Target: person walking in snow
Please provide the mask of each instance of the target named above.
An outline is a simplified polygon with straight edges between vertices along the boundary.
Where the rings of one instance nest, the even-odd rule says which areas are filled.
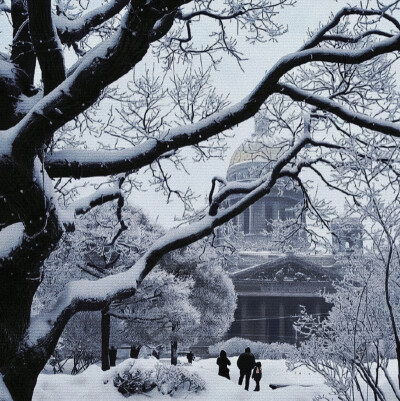
[[[240,355],[237,361],[237,365],[240,371],[240,375],[238,385],[242,385],[244,377],[245,377],[245,390],[248,390],[249,388],[250,377],[253,369],[255,365],[255,358],[251,351],[249,347],[247,347],[244,353],[240,354]]]
[[[218,374],[219,375],[228,379],[230,379],[230,373],[229,375],[230,368],[229,370],[228,365],[231,365],[231,363],[229,359],[227,357],[226,351],[222,350],[220,352],[220,356],[218,357],[216,362],[219,367]]]
[[[188,363],[192,364],[192,363],[195,358],[195,357],[192,351],[190,349],[189,354],[188,352],[186,356],[187,356]]]
[[[261,362],[257,362],[253,370],[252,378],[255,380],[256,384],[254,391],[260,391],[260,381],[262,377],[262,373]]]
[[[117,350],[114,346],[110,346],[112,347],[109,350],[109,356],[110,366],[116,366]]]

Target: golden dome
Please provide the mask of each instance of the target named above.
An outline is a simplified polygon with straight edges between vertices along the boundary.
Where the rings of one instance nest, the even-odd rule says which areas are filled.
[[[248,140],[238,147],[233,154],[230,161],[229,167],[245,162],[263,162],[276,161],[281,154],[282,149],[275,147],[270,147],[265,144],[261,142],[251,141]]]

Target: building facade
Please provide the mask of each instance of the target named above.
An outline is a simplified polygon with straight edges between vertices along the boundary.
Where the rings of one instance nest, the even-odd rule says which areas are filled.
[[[309,313],[322,317],[326,316],[331,306],[325,302],[322,293],[334,291],[332,283],[343,278],[343,269],[341,265],[342,255],[362,248],[361,224],[355,219],[338,220],[332,224],[334,252],[330,255],[318,255],[310,252],[305,231],[300,228],[305,226],[305,216],[299,217],[303,201],[302,193],[291,180],[282,180],[270,193],[252,205],[233,221],[233,226],[243,249],[228,268],[230,272],[238,297],[238,304],[234,321],[226,338],[241,337],[256,341],[294,343],[298,340],[293,325],[304,306]],[[232,156],[227,174],[227,181],[246,181],[253,180],[270,171],[283,152],[282,149],[272,147],[256,141],[247,141],[238,148]],[[284,250],[271,245],[271,233],[282,225],[283,221],[289,227],[299,225],[291,239],[293,247],[289,244]],[[263,118],[256,118],[256,135],[268,126]],[[232,195],[228,200],[228,206],[236,203],[243,195]]]

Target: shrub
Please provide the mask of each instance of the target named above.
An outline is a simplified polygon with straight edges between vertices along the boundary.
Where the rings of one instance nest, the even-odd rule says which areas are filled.
[[[290,344],[284,343],[266,343],[264,348],[261,351],[259,356],[257,356],[261,359],[269,359],[271,360],[286,359],[292,354],[295,349],[295,346]]]
[[[118,390],[121,394],[128,395],[138,393],[144,393],[152,390],[156,385],[153,380],[151,376],[153,371],[147,371],[143,372],[138,369],[133,369],[132,371],[126,372],[122,374],[117,373],[113,381],[114,385]]]
[[[150,360],[127,360],[126,362],[118,366],[113,381],[114,385],[122,394],[127,395],[138,393],[144,393],[149,391],[156,387],[163,394],[168,394],[173,396],[176,391],[181,389],[185,391],[196,392],[205,389],[205,383],[196,373],[192,373],[185,369],[180,367],[164,365],[160,363],[156,362],[152,365]],[[145,363],[147,361],[150,363]]]
[[[220,350],[225,350],[229,356],[238,355],[243,352],[246,347],[250,347],[252,352],[257,359],[284,359],[293,352],[294,346],[286,343],[263,343],[258,341],[256,342],[242,338],[235,337],[228,340],[209,346],[209,352],[211,356],[219,356]]]
[[[169,366],[158,364],[156,367],[157,387],[159,391],[163,394],[168,394],[172,395],[179,389],[184,389],[188,391],[196,392],[201,391],[205,389],[205,383],[203,379],[195,373],[191,373],[185,369],[180,367],[174,366]]]

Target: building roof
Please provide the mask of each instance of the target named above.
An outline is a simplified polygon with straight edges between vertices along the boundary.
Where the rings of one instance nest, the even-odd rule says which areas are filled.
[[[259,141],[252,141],[248,140],[242,144],[236,149],[231,158],[230,162],[229,167],[245,162],[263,162],[276,161],[282,153],[282,148],[269,146]]]
[[[327,281],[338,280],[342,278],[342,273],[335,264],[329,267],[322,266],[317,261],[310,260],[310,257],[304,257],[293,254],[289,254],[270,260],[268,260],[263,263],[251,266],[229,274],[234,281],[241,280],[260,280],[273,281],[294,280],[321,281]]]

